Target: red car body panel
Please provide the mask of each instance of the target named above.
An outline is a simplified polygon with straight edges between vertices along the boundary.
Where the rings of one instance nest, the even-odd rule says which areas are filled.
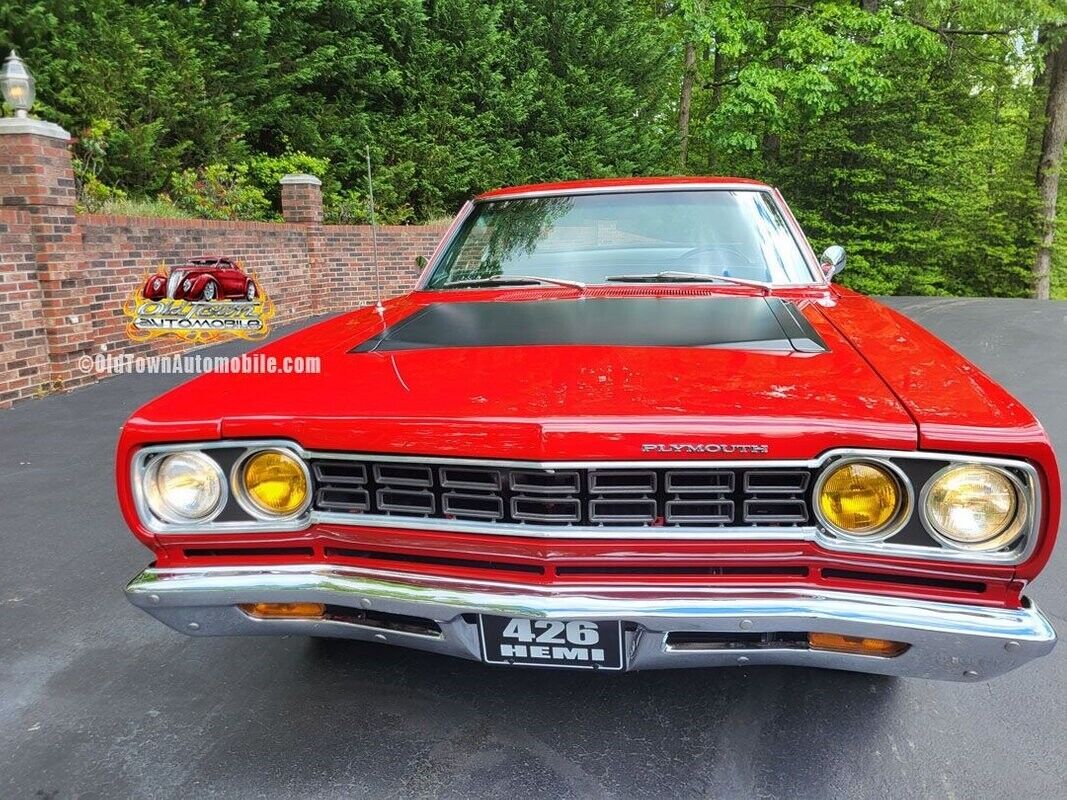
[[[318,356],[323,362],[319,375],[204,375],[152,401],[131,416],[119,440],[116,473],[123,517],[162,566],[229,563],[258,564],[339,561],[467,577],[486,577],[482,563],[514,563],[533,568],[508,579],[535,582],[573,582],[566,568],[585,564],[648,567],[648,574],[600,578],[607,581],[738,582],[753,585],[804,585],[989,605],[1018,606],[1022,588],[1048,560],[1059,523],[1059,486],[1055,460],[1043,429],[1022,404],[942,342],[902,316],[861,295],[829,285],[773,291],[793,302],[826,344],[830,354],[723,349],[586,346],[487,347],[399,352],[350,353],[356,345],[433,302],[576,301],[577,291],[560,287],[419,291],[388,301],[382,318],[370,307],[329,319],[273,342],[257,351],[274,356]],[[838,447],[978,453],[1027,459],[1040,470],[1043,508],[1039,546],[1021,566],[830,551],[811,541],[564,540],[323,524],[292,533],[208,533],[154,535],[137,518],[130,482],[130,459],[146,444],[224,439],[282,438],[313,450],[546,461],[600,460],[639,461],[651,434],[657,442],[686,442],[702,438],[739,446],[759,440],[769,451],[746,459],[810,459]],[[731,286],[637,286],[591,287],[582,303],[607,297],[760,296],[760,289]],[[486,193],[488,199],[527,192],[687,183],[688,178],[580,182],[521,187]],[[656,575],[653,567],[690,564],[737,567],[733,575]],[[678,454],[671,459],[709,459],[708,454]]]
[[[1040,466],[1043,477],[1044,528],[1041,543],[1030,559],[1018,568],[1018,577],[1031,581],[1049,560],[1058,530],[1060,487],[1057,463],[1046,433],[1032,413],[1006,390],[952,348],[903,315],[853,291],[835,286],[836,302],[821,308],[825,315],[882,376],[918,424],[920,449],[1024,458]]]

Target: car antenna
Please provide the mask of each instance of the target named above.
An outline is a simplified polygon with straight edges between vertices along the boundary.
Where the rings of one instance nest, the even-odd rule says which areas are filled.
[[[382,287],[378,252],[377,229],[375,206],[373,191],[373,183],[369,145],[366,145],[366,153],[370,217],[372,232],[373,254],[373,264],[375,277],[377,300],[375,309],[384,322],[384,306],[382,302]]]

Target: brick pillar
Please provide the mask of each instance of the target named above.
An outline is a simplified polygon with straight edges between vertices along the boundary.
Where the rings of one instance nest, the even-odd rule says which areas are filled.
[[[290,174],[281,178],[281,201],[283,218],[286,222],[321,225],[323,221],[323,207],[321,182],[317,177],[307,174]]]
[[[70,135],[57,125],[30,118],[0,118],[0,206],[15,207],[28,213],[36,256],[37,279],[40,286],[44,327],[48,343],[49,379],[53,388],[73,387],[94,378],[78,369],[78,358],[92,349],[93,339],[90,301],[82,271],[82,238],[75,212],[76,188],[69,147]]]
[[[307,312],[313,314],[325,310],[323,303],[323,289],[321,282],[324,240],[323,231],[323,207],[321,181],[312,174],[290,174],[281,178],[280,187],[283,218],[287,223],[304,225],[307,251],[307,272],[305,280],[309,305]]]

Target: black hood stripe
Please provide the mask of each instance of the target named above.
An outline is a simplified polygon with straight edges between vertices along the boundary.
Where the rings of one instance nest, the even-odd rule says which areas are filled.
[[[699,298],[620,298],[509,302],[505,301],[432,303],[354,348],[351,352],[386,352],[421,349],[551,345],[594,345],[648,347],[714,347],[806,352],[826,352],[826,345],[800,311],[780,299],[771,297],[707,297]]]

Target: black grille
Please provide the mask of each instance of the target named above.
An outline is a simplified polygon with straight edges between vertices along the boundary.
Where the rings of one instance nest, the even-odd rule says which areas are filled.
[[[415,518],[451,519],[510,524],[652,527],[780,527],[807,525],[811,518],[808,495],[812,472],[807,469],[756,468],[584,469],[541,469],[481,467],[474,465],[435,465],[323,459],[313,461],[315,510],[355,515],[368,514]]]

